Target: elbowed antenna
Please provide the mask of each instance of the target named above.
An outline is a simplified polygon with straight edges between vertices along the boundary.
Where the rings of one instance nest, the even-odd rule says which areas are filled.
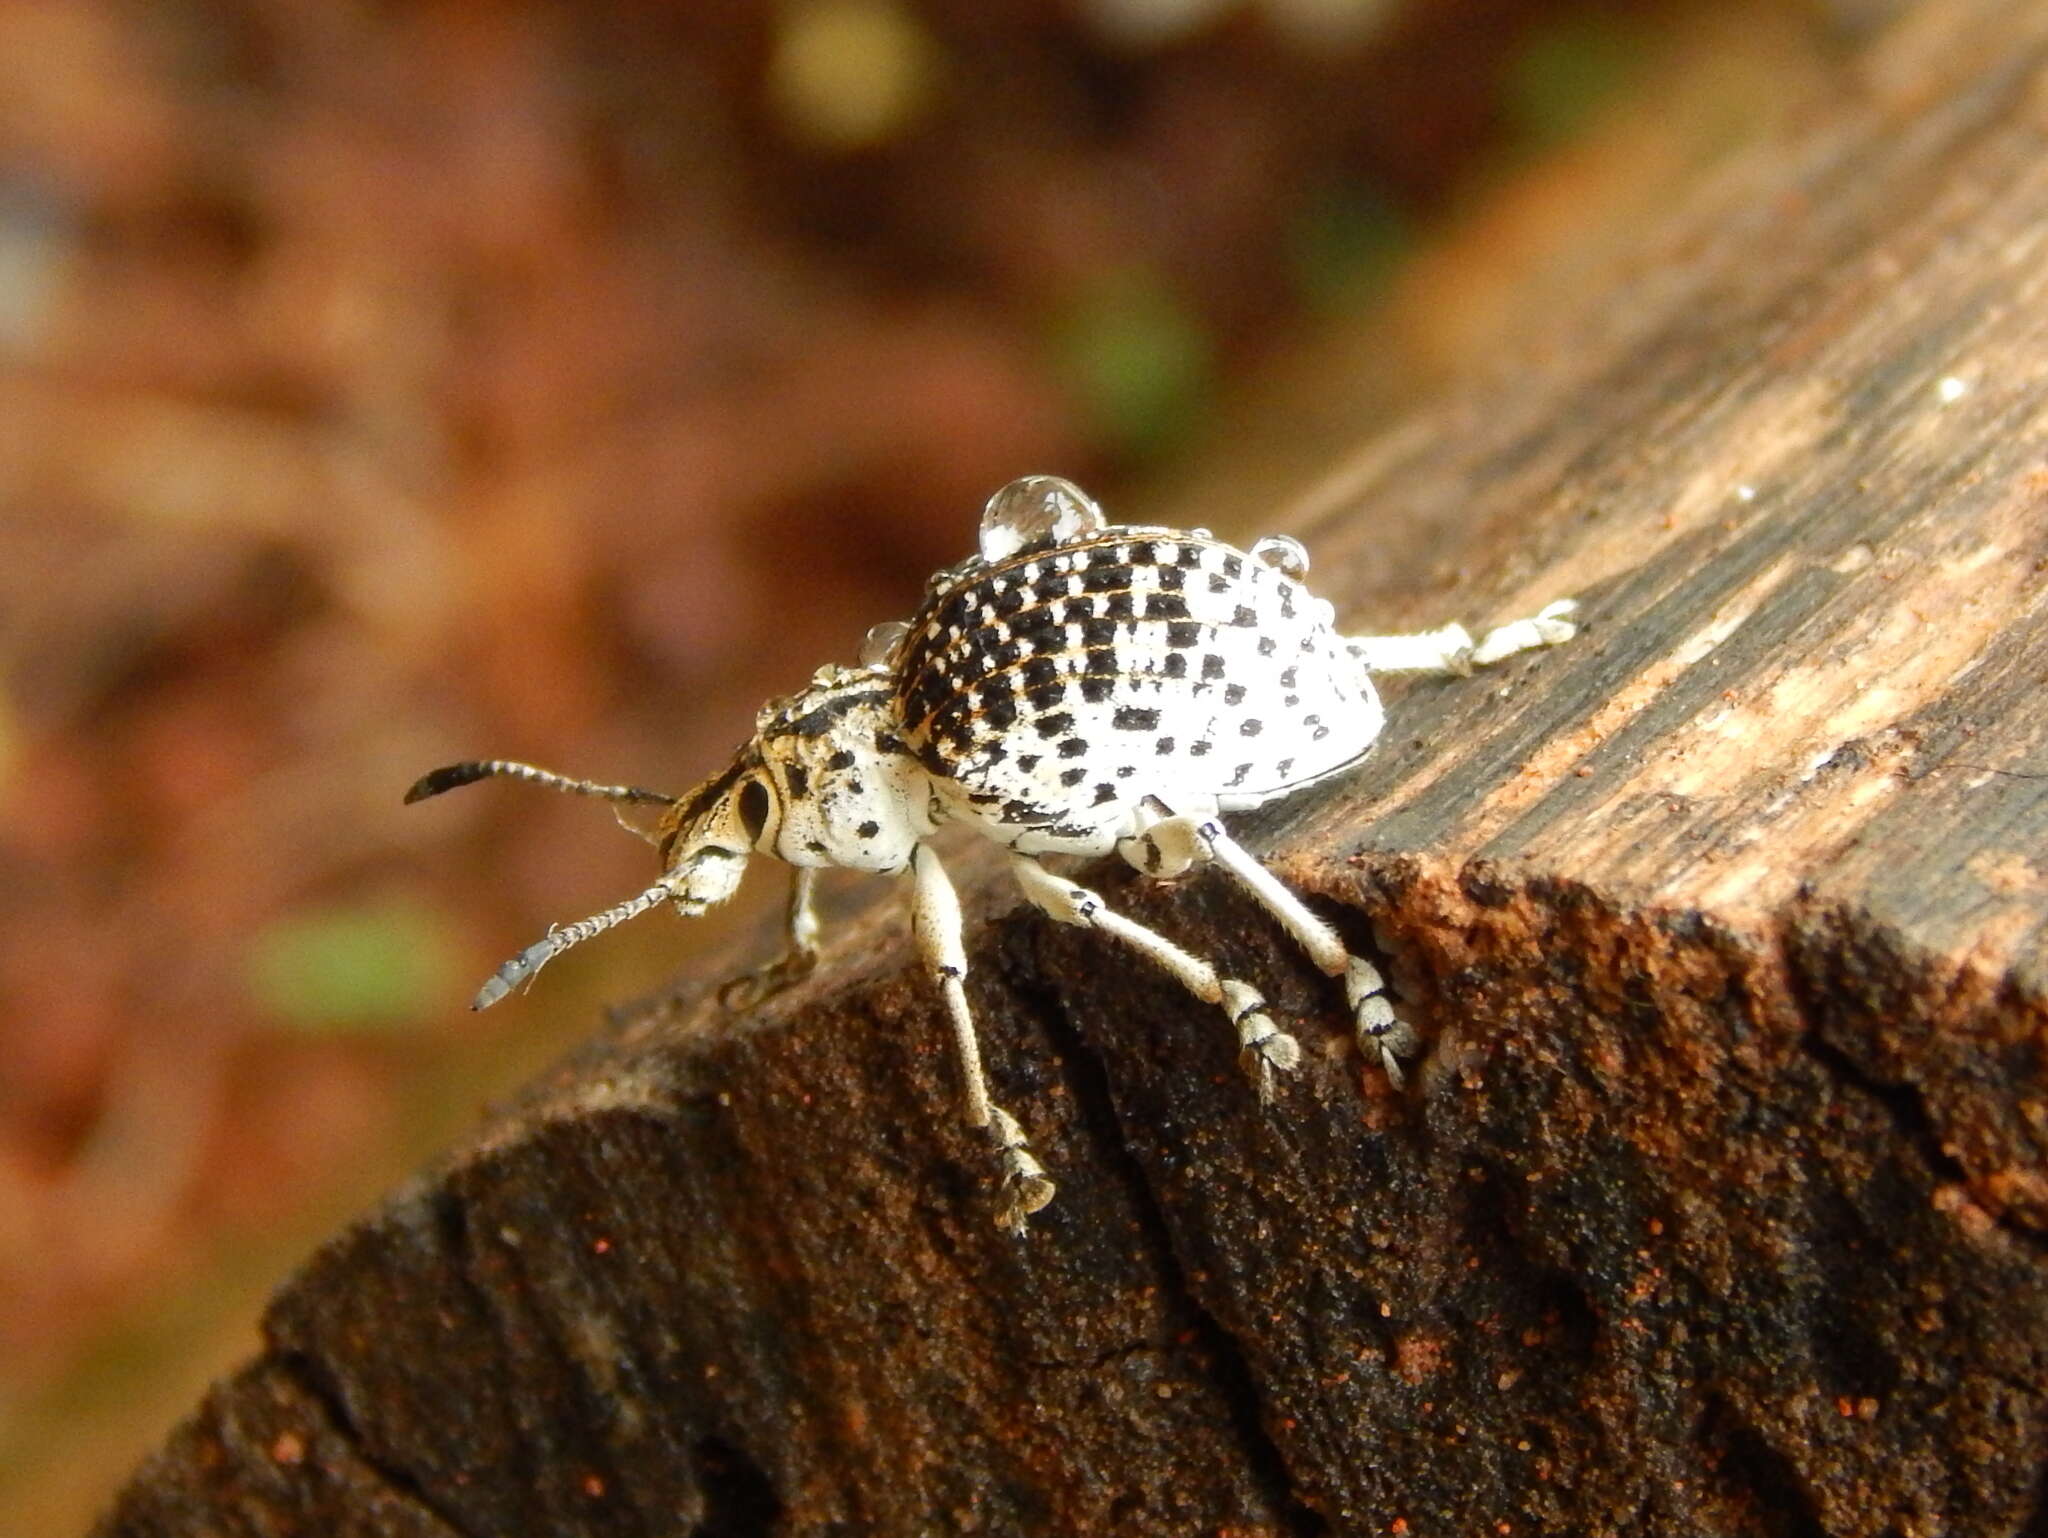
[[[575,795],[622,802],[674,805],[677,798],[664,793],[638,787],[602,784],[594,781],[575,779],[517,761],[492,760],[488,761],[467,761],[439,768],[421,777],[405,792],[404,803],[411,804],[487,778],[508,777]]]
[[[671,874],[636,896],[597,915],[555,929],[500,967],[478,992],[471,1006],[472,1010],[484,1010],[507,996],[512,990],[535,975],[543,965],[564,950],[674,898],[677,894],[676,877]]]

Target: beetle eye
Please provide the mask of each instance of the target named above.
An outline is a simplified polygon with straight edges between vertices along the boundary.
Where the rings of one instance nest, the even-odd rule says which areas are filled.
[[[763,780],[756,778],[748,781],[741,790],[738,803],[738,813],[745,833],[750,842],[757,842],[764,831],[771,807],[771,797],[767,786]]]

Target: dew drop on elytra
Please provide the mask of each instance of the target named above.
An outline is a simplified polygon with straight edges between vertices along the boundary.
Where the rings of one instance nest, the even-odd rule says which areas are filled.
[[[1070,481],[1057,476],[1035,475],[1016,479],[997,491],[986,503],[979,529],[979,549],[984,560],[994,562],[1039,545],[1065,542],[1106,527],[1106,519],[1099,506]]]

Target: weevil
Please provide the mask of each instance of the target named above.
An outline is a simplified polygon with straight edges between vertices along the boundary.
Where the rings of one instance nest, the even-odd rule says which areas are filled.
[[[1222,1012],[1237,1036],[1239,1062],[1262,1101],[1301,1055],[1256,988],[1111,908],[1096,891],[1041,864],[1043,856],[1120,854],[1146,875],[1169,879],[1213,863],[1235,880],[1344,991],[1362,1049],[1396,1082],[1418,1039],[1388,1001],[1381,972],[1229,835],[1221,814],[1258,807],[1352,768],[1377,740],[1386,721],[1373,673],[1459,674],[1574,635],[1569,599],[1473,640],[1458,624],[1414,635],[1342,636],[1332,606],[1303,586],[1309,560],[1298,541],[1275,535],[1241,551],[1201,530],[1112,525],[1078,486],[1055,476],[1027,476],[1000,489],[984,507],[976,555],[934,576],[913,619],[874,628],[857,666],[824,666],[798,694],[768,703],[729,765],[685,796],[592,782],[505,760],[463,762],[428,773],[407,792],[408,803],[486,778],[508,777],[614,803],[656,806],[660,879],[626,902],[551,932],[502,966],[480,989],[473,1007],[493,1005],[567,948],[663,904],[692,917],[732,896],[752,853],[771,855],[794,867],[784,957],[724,990],[728,1004],[746,1005],[806,974],[819,954],[813,882],[825,866],[909,876],[915,946],[949,1019],[968,1123],[986,1138],[998,1163],[997,1223],[1016,1232],[1055,1192],[1014,1117],[990,1098],[965,987],[967,960],[959,899],[931,841],[941,826],[961,823],[1001,845],[1024,898],[1055,921],[1099,931]]]

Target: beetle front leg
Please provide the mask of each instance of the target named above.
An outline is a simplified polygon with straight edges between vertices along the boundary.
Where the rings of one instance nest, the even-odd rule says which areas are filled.
[[[719,989],[719,1004],[730,1010],[752,1009],[810,974],[815,969],[820,952],[819,941],[821,926],[814,901],[818,870],[812,867],[794,867],[785,918],[787,945],[786,953],[756,970],[730,979]]]
[[[967,967],[957,895],[934,850],[922,843],[913,851],[913,933],[921,959],[940,989],[953,1032],[968,1124],[987,1135],[1001,1167],[997,1226],[1022,1236],[1028,1215],[1041,1209],[1053,1198],[1055,1187],[1029,1149],[1017,1121],[989,1097],[975,1029],[963,986]]]

